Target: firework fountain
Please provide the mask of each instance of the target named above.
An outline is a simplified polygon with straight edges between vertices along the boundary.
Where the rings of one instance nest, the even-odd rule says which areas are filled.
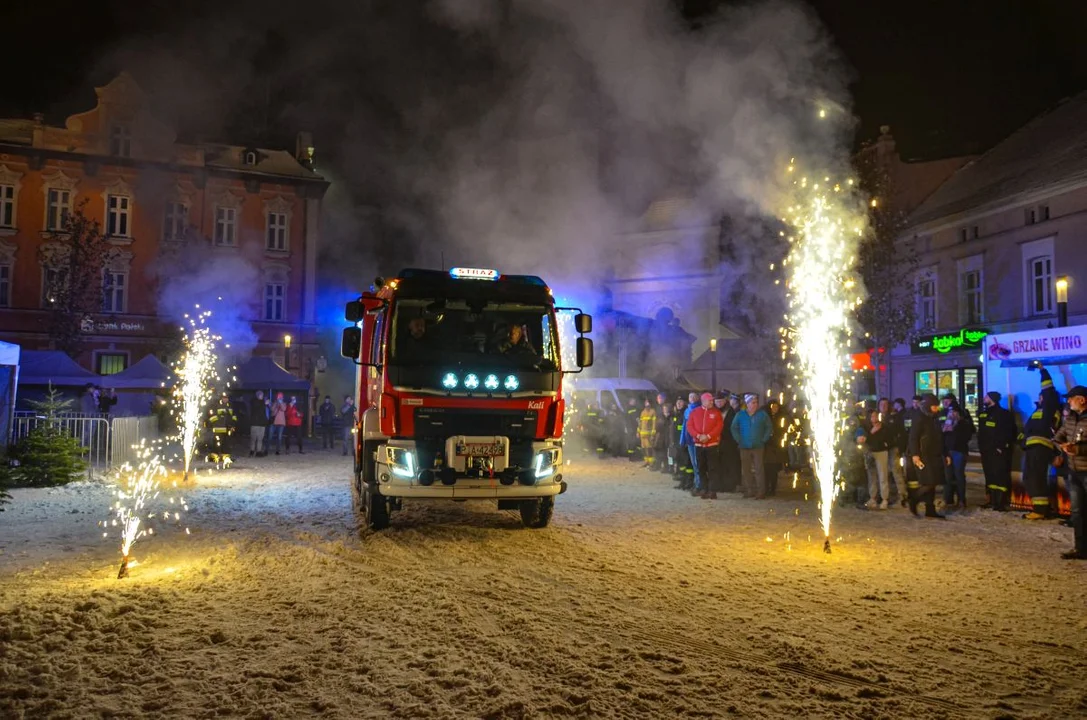
[[[864,228],[864,214],[852,179],[843,185],[826,176],[803,177],[793,161],[786,170],[793,178],[791,203],[783,219],[789,227],[790,250],[785,263],[789,304],[783,336],[788,350],[792,350],[797,385],[805,402],[810,431],[812,465],[820,495],[821,524],[825,539],[824,550],[830,552],[831,511],[839,488],[838,441],[842,431],[847,401],[846,375],[843,370],[852,313],[861,300],[861,292],[853,273],[857,246]]]
[[[156,448],[141,444],[137,450],[137,465],[125,464],[118,471],[118,485],[112,510],[113,518],[102,523],[105,527],[119,528],[121,543],[122,561],[117,575],[118,579],[127,577],[130,566],[134,564],[131,555],[132,546],[138,539],[155,531],[143,521],[155,518],[155,513],[146,513],[149,503],[159,496],[162,479],[166,476],[166,470],[161,461],[161,457]],[[164,519],[180,520],[180,510],[173,513],[164,511],[160,516]],[[184,498],[180,498],[179,509],[188,510]],[[108,528],[102,536],[109,537]]]
[[[178,433],[182,449],[183,479],[187,481],[204,417],[204,412],[213,393],[215,383],[218,379],[216,368],[216,344],[222,338],[212,333],[206,322],[211,315],[211,311],[201,311],[194,315],[185,314],[189,327],[184,329],[186,351],[175,367],[177,382],[174,389],[175,415],[179,425]]]

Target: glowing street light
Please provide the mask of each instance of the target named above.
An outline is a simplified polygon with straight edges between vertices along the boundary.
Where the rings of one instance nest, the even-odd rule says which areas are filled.
[[[1056,284],[1057,311],[1058,317],[1058,327],[1066,327],[1068,323],[1067,306],[1069,280],[1067,276],[1057,277]]]
[[[717,357],[716,353],[717,349],[717,338],[710,338],[711,364],[711,390],[714,395],[716,395],[717,389]]]

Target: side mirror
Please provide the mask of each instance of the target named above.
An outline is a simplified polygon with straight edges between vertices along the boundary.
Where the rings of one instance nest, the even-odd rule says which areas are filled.
[[[593,342],[590,338],[578,337],[576,343],[576,363],[580,368],[591,367],[593,364]],[[590,316],[579,316],[588,318]]]
[[[343,330],[341,342],[341,355],[354,361],[358,361],[361,348],[362,336],[362,332],[361,328],[355,327],[348,327]]]
[[[385,300],[368,293],[364,293],[358,300],[350,301],[345,305],[345,320],[352,323],[356,323],[364,318],[366,314],[376,311],[385,306],[386,302]]]
[[[574,318],[576,331],[580,334],[590,333],[592,330],[592,319],[590,315],[582,313],[578,313]]]

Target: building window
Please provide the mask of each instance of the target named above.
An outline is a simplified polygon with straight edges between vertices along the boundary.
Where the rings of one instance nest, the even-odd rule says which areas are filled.
[[[9,264],[0,264],[0,307],[10,307],[11,293],[11,288],[12,266]]]
[[[983,303],[981,274],[981,270],[970,270],[961,274],[960,280],[963,298],[963,320],[965,325],[976,325],[982,322]]]
[[[1025,225],[1034,225],[1037,221],[1036,208],[1027,208],[1025,211]]]
[[[255,166],[257,163],[257,154],[253,151],[247,151],[244,155],[244,159],[243,161],[246,166]]]
[[[918,284],[919,308],[918,315],[918,319],[921,329],[934,329],[937,323],[936,306],[936,283],[935,278],[928,277],[920,280]]]
[[[112,126],[110,132],[110,146],[109,151],[111,156],[122,157],[130,157],[131,153],[131,130],[129,126],[125,124],[117,123]]]
[[[119,373],[127,368],[128,357],[127,353],[98,353],[96,357],[96,372],[100,375],[110,375]]]
[[[960,242],[964,243],[968,241],[968,231],[965,227],[960,229],[959,238]]]
[[[70,190],[54,188],[50,188],[47,193],[47,203],[46,230],[51,231],[58,231],[62,230],[70,212],[71,194]]]
[[[1050,209],[1048,205],[1043,205],[1039,207],[1039,213],[1040,221],[1048,221],[1050,218]]]
[[[1053,310],[1053,289],[1052,256],[1043,256],[1029,259],[1030,299],[1030,314],[1035,315],[1050,314]]]
[[[215,232],[215,244],[221,246],[234,246],[236,243],[236,226],[237,208],[218,206],[216,209]]]
[[[974,225],[972,228],[972,238],[977,240],[980,236],[980,229],[978,225]]]
[[[267,215],[267,249],[271,251],[287,251],[287,241],[288,223],[286,213],[270,212]]]
[[[107,235],[114,237],[130,237],[130,230],[131,198],[125,196],[109,195],[107,199]]]
[[[125,313],[126,304],[127,273],[121,272],[114,272],[106,270],[103,275],[103,303],[102,312],[112,314]]]
[[[174,241],[184,239],[186,233],[188,222],[188,208],[184,203],[171,201],[166,203],[164,218],[163,239],[169,241]]]
[[[284,308],[285,286],[281,283],[268,283],[265,287],[265,297],[264,320],[280,322],[284,320]]]
[[[53,308],[59,299],[58,296],[66,290],[66,272],[61,269],[44,267],[42,277],[42,289],[41,304],[43,308]]]
[[[5,228],[13,228],[15,217],[15,187],[11,185],[0,185],[0,227]]]

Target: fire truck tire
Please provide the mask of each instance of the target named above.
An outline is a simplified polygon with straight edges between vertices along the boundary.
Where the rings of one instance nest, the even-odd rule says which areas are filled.
[[[545,497],[541,498],[521,501],[520,512],[523,524],[527,527],[537,529],[547,527],[552,517],[554,508],[554,497]]]
[[[378,531],[387,528],[389,523],[389,507],[388,500],[376,491],[376,487],[356,480],[352,485],[352,508],[358,521],[360,530]]]

